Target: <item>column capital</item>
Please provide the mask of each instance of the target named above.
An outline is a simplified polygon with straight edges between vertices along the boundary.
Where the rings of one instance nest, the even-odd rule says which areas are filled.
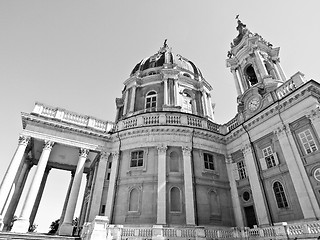
[[[251,144],[249,143],[245,143],[247,144],[243,144],[243,145],[242,149],[241,149],[244,155],[246,155],[250,153],[252,153]]]
[[[183,155],[191,155],[192,148],[188,146],[182,146]]]
[[[79,156],[85,158],[87,158],[89,153],[89,150],[84,148],[80,148],[79,151]]]
[[[161,145],[157,146],[157,149],[159,154],[162,153],[164,153],[162,154],[166,153],[167,147],[166,145]]]
[[[231,154],[226,154],[225,156],[225,160],[226,164],[232,164],[233,163],[232,156]]]
[[[312,110],[310,112],[307,116],[311,121],[315,121],[317,118],[319,121],[320,117],[320,107],[319,105],[315,105],[317,106]]]
[[[109,157],[111,153],[110,152],[102,151],[100,153],[100,159],[104,159],[108,160],[108,156]]]
[[[118,158],[119,156],[119,151],[115,151],[117,152],[112,152],[112,157],[114,158]]]
[[[51,150],[55,142],[54,142],[50,140],[44,140],[44,145],[43,150]]]
[[[282,125],[277,126],[273,132],[278,138],[281,137],[286,136],[286,133],[290,134],[290,129],[289,125],[285,124],[280,124]]]
[[[22,145],[27,146],[30,141],[31,137],[30,136],[20,135],[19,136],[19,140],[18,138],[19,145]]]

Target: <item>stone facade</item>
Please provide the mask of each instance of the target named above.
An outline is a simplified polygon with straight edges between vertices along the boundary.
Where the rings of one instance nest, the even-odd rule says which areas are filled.
[[[105,121],[37,103],[30,114],[22,113],[23,128],[16,151],[0,188],[0,226],[3,231],[7,231],[20,198],[30,167],[37,166],[36,172],[24,203],[22,211],[12,228],[13,232],[25,233],[33,222],[50,169],[55,168],[71,171],[70,182],[63,209],[58,234],[68,236],[81,232],[83,239],[127,238],[182,239],[242,238],[277,237],[315,234],[319,232],[320,202],[320,143],[319,84],[312,80],[306,82],[300,72],[287,79],[279,62],[279,48],[275,48],[258,34],[252,33],[238,20],[239,35],[233,42],[226,62],[233,75],[238,95],[238,114],[226,124],[219,125],[214,122],[214,112],[210,92],[212,88],[195,64],[180,55],[173,53],[166,43],[156,54],[139,62],[124,83],[125,87],[120,98],[116,99],[117,114],[115,123]],[[72,224],[83,173],[87,176],[78,228],[74,229]],[[298,222],[311,221],[307,228],[313,231],[293,231],[307,223],[293,224]],[[12,191],[12,184],[18,187]],[[288,226],[280,223],[289,222]]]

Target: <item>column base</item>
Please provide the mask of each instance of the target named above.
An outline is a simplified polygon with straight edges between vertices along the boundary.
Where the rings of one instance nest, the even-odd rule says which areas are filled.
[[[59,235],[66,236],[72,236],[73,234],[73,227],[72,223],[62,223],[62,224],[59,228]]]
[[[14,223],[13,227],[12,228],[11,232],[23,233],[27,233],[29,228],[30,222],[29,224],[29,219],[22,218],[18,218]]]

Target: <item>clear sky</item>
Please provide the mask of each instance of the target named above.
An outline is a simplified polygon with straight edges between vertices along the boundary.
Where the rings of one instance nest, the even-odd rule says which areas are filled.
[[[207,81],[213,86],[212,97],[216,104],[215,115],[217,123],[225,123],[236,115],[236,97],[233,77],[225,63],[226,54],[230,47],[230,42],[237,36],[235,15],[240,14],[240,18],[253,33],[257,32],[276,47],[281,46],[280,57],[282,66],[288,77],[299,71],[303,72],[307,79],[320,80],[319,42],[320,38],[320,1],[316,0],[301,1],[277,0],[260,1],[238,0],[215,1],[211,0],[192,1],[186,0],[164,0],[160,1],[146,0],[103,0],[65,0],[27,1],[1,0],[0,5],[0,107],[1,114],[0,135],[1,156],[0,161],[0,179],[1,181],[17,146],[18,136],[22,129],[20,112],[31,112],[36,101],[63,108],[102,119],[114,121],[115,115],[115,98],[120,97],[123,84],[133,68],[141,59],[152,55],[157,52],[165,39],[173,51],[193,61],[201,70]],[[39,231],[47,232],[51,221],[59,218],[67,186],[69,182],[69,174],[52,170],[45,191],[36,220]]]

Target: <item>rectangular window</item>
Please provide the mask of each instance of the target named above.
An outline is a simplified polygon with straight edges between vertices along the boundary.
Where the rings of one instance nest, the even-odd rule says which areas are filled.
[[[105,213],[105,209],[106,205],[102,205],[101,212],[101,214],[104,214]]]
[[[109,162],[108,168],[110,169],[112,166],[112,162]]]
[[[277,160],[276,162],[275,156],[272,150],[271,146],[267,146],[269,147],[262,149],[263,156],[266,163],[267,168],[271,168],[277,165]]]
[[[247,177],[245,164],[244,161],[241,161],[237,162],[237,167],[239,175],[239,178],[242,179],[246,178]]]
[[[204,163],[205,169],[214,170],[214,168],[213,155],[206,153],[203,154],[204,159]]]
[[[313,152],[318,150],[314,139],[311,133],[310,129],[306,129],[308,130],[302,131],[302,132],[298,134],[301,142],[306,153],[307,154],[309,154]]]
[[[107,176],[107,180],[111,179],[110,178],[110,173],[108,173]]]
[[[143,166],[143,153],[145,152],[141,151],[135,151],[131,153],[131,160],[130,167],[139,167]]]
[[[156,96],[151,96],[153,97],[147,97],[146,100],[146,108],[152,108],[156,107]]]

